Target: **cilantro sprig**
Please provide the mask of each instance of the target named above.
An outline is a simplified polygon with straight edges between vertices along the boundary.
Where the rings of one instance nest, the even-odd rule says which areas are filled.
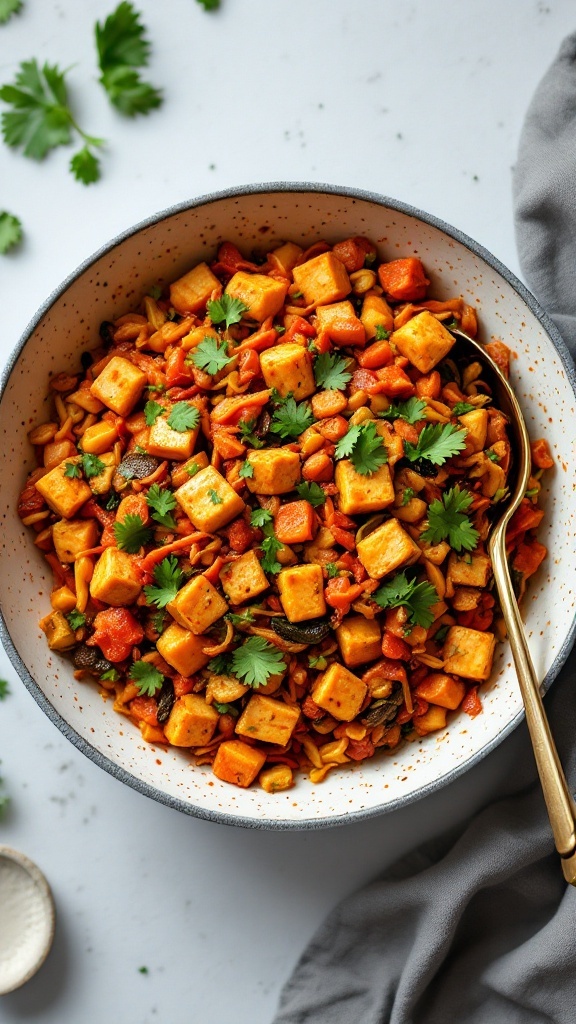
[[[254,688],[265,685],[269,677],[282,671],[286,666],[281,652],[275,646],[259,636],[252,636],[233,651],[230,661],[230,667],[233,674],[244,684]]]
[[[172,512],[177,506],[177,502],[172,491],[166,489],[162,489],[157,483],[153,483],[146,494],[146,500],[148,505],[152,510],[152,519],[159,524],[168,528],[174,529],[176,525]]]
[[[154,400],[150,400],[145,403],[144,410],[145,421],[147,426],[153,426],[157,419],[165,410],[163,406]]]
[[[335,458],[339,460],[345,458],[349,458],[358,473],[366,476],[371,475],[388,461],[387,451],[373,421],[368,421],[361,424],[353,424],[338,442],[335,451]]]
[[[329,390],[345,390],[347,383],[351,380],[352,375],[348,370],[348,360],[340,357],[336,354],[330,353],[323,353],[316,358],[314,362],[314,375],[317,386]]]
[[[177,559],[174,555],[169,555],[154,567],[153,574],[154,584],[147,585],[143,588],[148,605],[154,604],[159,610],[165,608],[168,603],[174,599],[184,580],[184,575],[179,567]]]
[[[264,442],[253,432],[256,425],[256,419],[253,418],[249,420],[241,420],[238,425],[240,430],[241,440],[244,444],[249,444],[254,448],[259,449],[264,447]]]
[[[301,435],[315,421],[309,403],[305,401],[297,403],[291,395],[278,401],[269,430],[283,438],[295,438]]]
[[[428,510],[428,527],[421,535],[421,539],[434,545],[447,540],[451,548],[458,552],[463,550],[472,551],[477,545],[479,538],[479,532],[475,529],[466,513],[473,501],[473,497],[470,492],[456,485],[431,503]]]
[[[457,402],[453,407],[451,411],[453,415],[457,416],[465,414],[471,411],[474,411],[475,407],[473,404],[463,401],[461,402]]]
[[[198,408],[185,401],[179,401],[174,404],[167,419],[168,426],[178,432],[183,432],[194,429],[197,425],[200,418],[200,414]]]
[[[85,615],[76,609],[74,609],[65,616],[71,629],[75,631],[85,625],[86,621]]]
[[[421,432],[416,446],[409,441],[404,442],[405,455],[412,463],[422,458],[437,466],[443,465],[447,459],[457,454],[465,448],[467,431],[463,429],[459,429],[452,423],[444,424],[435,423],[426,425]]]
[[[243,314],[248,311],[248,307],[241,300],[224,293],[219,300],[208,301],[207,306],[207,311],[212,323],[217,324],[224,323],[227,330],[231,325],[240,322]]]
[[[78,462],[66,462],[64,469],[64,476],[71,478],[80,478],[83,474],[88,480],[103,473],[106,467],[105,463],[95,455],[83,452]]]
[[[152,531],[145,526],[140,515],[128,513],[123,520],[114,523],[113,530],[118,548],[131,554],[135,554],[146,544],[152,539]]]
[[[146,696],[153,697],[162,686],[164,681],[164,675],[155,668],[152,664],[141,660],[133,663],[130,669],[128,678],[135,683],[141,696]]]
[[[315,482],[304,482],[295,487],[300,498],[307,501],[315,508],[324,504],[326,500],[326,494],[320,485]]]
[[[379,413],[379,417],[391,421],[401,418],[412,425],[424,418],[424,412],[426,408],[426,403],[420,399],[412,397],[405,401],[397,403],[392,403],[389,408]]]
[[[22,226],[20,220],[15,216],[6,211],[0,211],[0,254],[4,254],[17,245],[22,238]]]
[[[257,508],[252,511],[250,515],[250,525],[257,528],[262,528],[267,524],[271,522],[273,518],[272,514],[268,509],[262,508]]]
[[[389,581],[381,586],[373,595],[373,600],[382,608],[406,607],[409,622],[427,629],[435,619],[430,608],[439,601],[438,594],[434,586],[426,581],[418,583],[415,579],[408,580],[407,575],[403,572],[397,574]]]
[[[22,0],[0,0],[0,24],[4,24],[14,14],[18,13],[22,7]]]
[[[278,540],[275,535],[272,522],[268,521],[263,525],[264,538],[260,545],[263,555],[261,562],[262,569],[266,572],[273,574],[278,574],[282,568],[276,557],[278,552],[284,546]]]
[[[95,36],[99,67],[101,72],[100,81],[106,91],[111,102],[122,114],[132,117],[138,114],[147,114],[162,104],[162,92],[149,83],[141,80],[138,69],[148,64],[150,48],[139,13],[128,0],[123,0],[102,24],[98,21],[95,26]]]
[[[191,362],[196,366],[208,374],[213,376],[218,373],[233,361],[233,357],[228,356],[228,344],[225,340],[219,343],[215,338],[208,336],[197,346],[187,358],[186,362]]]

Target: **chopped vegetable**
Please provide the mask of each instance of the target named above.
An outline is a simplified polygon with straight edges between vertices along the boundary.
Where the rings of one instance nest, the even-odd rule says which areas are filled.
[[[416,397],[412,397],[403,402],[393,403],[385,410],[379,413],[379,417],[392,421],[400,418],[411,424],[421,421],[424,417],[423,415],[427,407],[425,402]]]
[[[115,522],[113,529],[114,535],[117,544],[120,549],[134,555],[146,544],[151,540],[151,531],[145,526],[141,517],[136,514],[127,514],[123,521]]]
[[[338,442],[335,453],[335,459],[350,458],[356,471],[362,475],[370,475],[388,461],[388,454],[381,437],[377,434],[375,421],[368,421],[361,424],[356,424],[350,427],[347,432]]]
[[[154,567],[153,572],[154,585],[146,585],[143,590],[148,604],[153,604],[160,609],[165,608],[168,603],[173,600],[184,581],[184,575],[179,567],[177,559],[174,555],[169,555]]]
[[[151,426],[155,423],[157,418],[165,411],[164,407],[155,401],[151,400],[144,405],[144,413],[146,425]]]
[[[75,609],[66,615],[66,618],[72,630],[76,630],[86,624],[86,618],[84,614]]]
[[[12,15],[17,13],[21,10],[23,5],[22,0],[0,0],[0,24],[5,23]],[[200,2],[204,2],[204,0],[200,0]]]
[[[246,685],[257,688],[261,685],[265,685],[269,677],[282,671],[286,667],[281,653],[276,647],[260,637],[254,635],[233,651],[231,659],[231,671]]]
[[[161,489],[159,485],[155,483],[151,485],[146,495],[146,500],[149,507],[153,510],[152,515],[152,519],[160,524],[169,528],[175,528],[176,524],[174,518],[171,513],[177,506],[177,502],[172,491],[165,489]]]
[[[261,562],[262,568],[265,572],[276,574],[280,572],[282,567],[276,558],[278,551],[282,549],[282,544],[275,536],[272,522],[268,521],[263,525],[264,539],[261,543],[261,547],[263,552],[263,557]]]
[[[305,481],[297,486],[296,490],[300,497],[311,504],[315,508],[324,504],[326,500],[326,494],[322,488],[318,483]]]
[[[405,571],[397,574],[388,582],[380,587],[373,595],[374,600],[381,608],[389,608],[406,607],[409,621],[413,624],[427,628],[432,624],[434,617],[430,609],[439,601],[437,590],[428,582],[418,582],[414,579],[408,580]]]
[[[430,505],[428,511],[428,526],[421,536],[423,540],[432,544],[437,544],[447,539],[452,548],[458,552],[462,550],[470,551],[477,547],[480,534],[473,526],[466,512],[472,503],[474,497],[468,491],[456,485],[442,495],[441,499],[434,500]]]

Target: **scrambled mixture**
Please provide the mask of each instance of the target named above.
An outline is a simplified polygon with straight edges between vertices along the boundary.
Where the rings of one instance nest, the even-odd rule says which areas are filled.
[[[38,461],[21,494],[18,512],[53,571],[52,609],[40,623],[50,648],[71,657],[78,681],[97,680],[103,694],[138,725],[145,741],[185,748],[196,764],[210,763],[217,778],[245,787],[257,780],[268,793],[288,789],[300,769],[317,783],[333,768],[445,728],[448,712],[480,713],[478,686],[490,676],[496,642],[505,634],[494,596],[486,545],[493,507],[506,498],[511,452],[505,415],[495,406],[480,363],[453,361],[454,327],[476,335],[476,312],[460,298],[442,302],[428,299],[426,270],[416,256],[382,262],[369,239],[349,238],[331,246],[321,241],[306,251],[291,241],[271,250],[262,262],[250,262],[229,242],[222,243],[213,264],[200,263],[167,287],[152,289],[139,310],[100,325],[101,346],[82,355],[82,373],[53,377],[54,416],[28,434]],[[547,552],[533,535],[544,513],[537,507],[541,471],[553,465],[545,441],[535,441],[530,487],[508,530],[508,551],[518,595]],[[507,373],[510,352],[497,340],[486,348]]]

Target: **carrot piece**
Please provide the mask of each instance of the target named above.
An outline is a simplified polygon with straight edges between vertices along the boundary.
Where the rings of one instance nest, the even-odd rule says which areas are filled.
[[[221,556],[217,556],[211,566],[204,571],[202,575],[212,584],[216,585],[218,581],[220,572],[224,564],[224,558]]]
[[[550,453],[548,442],[544,439],[538,439],[531,442],[532,463],[539,469],[548,469],[553,467],[554,461]]]
[[[333,476],[334,470],[333,462],[325,452],[319,451],[310,456],[304,463],[302,467],[302,475],[304,479],[308,481],[327,482],[331,480]]]
[[[352,273],[363,268],[366,254],[365,248],[354,238],[349,238],[335,244],[332,249],[333,253],[344,265],[348,273]]]
[[[246,450],[246,446],[225,427],[219,425],[215,425],[212,432],[212,436],[213,446],[223,459],[228,459],[244,457]]]
[[[359,391],[366,391],[370,393],[377,389],[378,381],[375,375],[369,369],[359,368],[353,374],[349,386],[350,394],[353,395]]]
[[[478,694],[478,686],[474,686],[469,689],[464,698],[461,705],[462,710],[466,712],[471,717],[475,717],[482,712],[482,706]]]
[[[432,372],[419,378],[416,382],[416,395],[421,398],[430,398],[436,400],[440,399],[441,387],[441,378],[438,371],[434,370]]]
[[[265,405],[270,397],[271,391],[269,389],[249,394],[244,394],[240,396],[226,398],[211,411],[211,420],[215,423],[222,424],[236,422],[249,407],[251,415],[255,415],[257,409]]]
[[[282,343],[294,341],[295,334],[301,334],[307,337],[314,337],[316,333],[316,328],[308,321],[299,315],[294,314],[288,327],[281,339]]]
[[[172,679],[175,697],[177,698],[193,692],[196,679],[196,677],[185,677],[177,673]]]
[[[250,382],[254,377],[260,375],[260,362],[258,354],[254,347],[243,351],[240,356],[238,370],[238,382],[240,386]]]
[[[150,518],[149,509],[145,496],[140,494],[130,494],[121,500],[116,511],[116,522],[120,523],[124,521],[127,515],[135,515],[139,516],[144,524],[148,523]]]
[[[378,272],[379,281],[385,293],[392,299],[398,301],[408,301],[424,299],[429,281],[426,277],[421,260],[416,257],[408,257],[380,265]]]
[[[347,404],[347,400],[345,396],[342,392],[335,390],[322,390],[313,395],[311,401],[313,413],[316,419],[332,418],[336,416],[346,408]]]
[[[527,542],[521,542],[518,547],[513,560],[513,568],[524,575],[525,579],[535,573],[546,556],[547,552],[547,548],[534,538]]]
[[[412,656],[411,648],[406,642],[385,629],[382,639],[382,652],[385,657],[394,660],[408,661]]]
[[[230,548],[237,553],[244,553],[251,545],[257,536],[257,532],[254,528],[250,527],[241,516],[230,524],[224,531],[228,537]]]
[[[329,580],[324,592],[326,603],[335,609],[342,610],[345,615],[347,613],[352,602],[358,599],[363,592],[362,586],[358,584],[351,584],[349,577],[336,577]]]
[[[389,397],[396,398],[407,398],[413,396],[416,390],[415,386],[401,367],[396,364],[382,368],[376,371],[376,376],[381,386],[377,389]]]
[[[331,442],[335,443],[347,433],[349,425],[347,420],[341,415],[336,415],[329,418],[323,419],[318,429],[321,435]],[[314,412],[314,403],[312,403]]]
[[[159,727],[157,715],[158,706],[155,700],[149,697],[138,696],[131,701],[129,705],[131,715],[138,720],[142,721],[151,726]]]
[[[524,499],[512,518],[508,527],[506,539],[507,545],[512,545],[514,540],[528,530],[538,527],[544,515],[544,510],[534,506],[528,499]]]
[[[141,642],[144,637],[144,630],[128,609],[121,607],[109,607],[102,611],[99,611],[94,620],[95,631],[86,643],[90,646],[99,646],[105,658],[111,662],[116,663],[124,660],[130,655],[133,645]]]
[[[277,330],[273,329],[260,330],[251,335],[242,342],[236,349],[236,353],[243,353],[249,351],[259,352],[271,347],[274,345],[278,337]]]
[[[304,500],[300,500],[281,505],[274,519],[274,531],[278,540],[284,544],[294,544],[307,542],[312,540],[314,536],[315,515],[311,504]]]
[[[174,349],[168,354],[166,365],[166,379],[167,387],[190,385],[194,379],[192,368],[186,364],[187,353],[183,348],[179,347]]]
[[[358,363],[362,368],[371,369],[379,369],[391,363],[395,357],[392,348],[387,340],[381,340],[375,342],[364,351],[357,354],[356,359]]]

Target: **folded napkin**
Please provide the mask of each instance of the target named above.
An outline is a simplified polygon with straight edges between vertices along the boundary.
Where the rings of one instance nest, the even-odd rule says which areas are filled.
[[[576,1023],[576,890],[564,883],[527,737],[516,774],[506,793],[482,811],[462,830],[427,845],[385,873],[384,877],[341,903],[318,930],[285,987],[274,1024],[562,1024]],[[525,120],[514,182],[517,240],[522,268],[533,291],[554,319],[572,353],[576,356],[576,33],[565,41],[557,58],[540,85]],[[574,651],[546,699],[547,710],[570,785],[576,787],[576,655]]]

